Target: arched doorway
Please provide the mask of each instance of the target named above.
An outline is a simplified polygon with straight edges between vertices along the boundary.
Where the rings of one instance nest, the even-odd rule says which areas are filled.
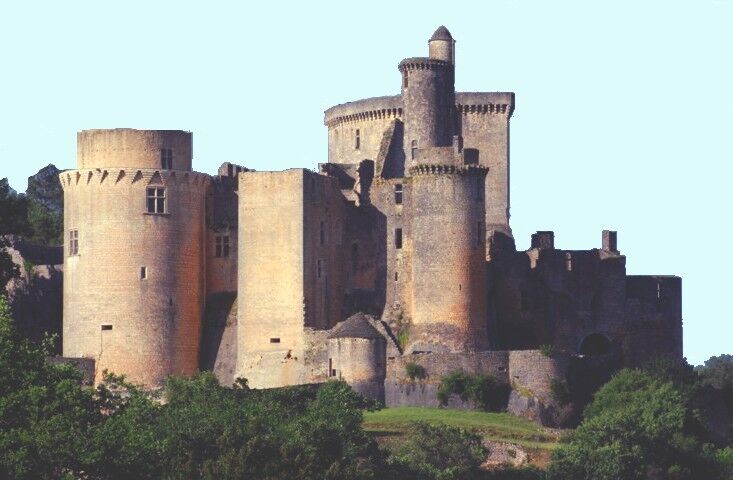
[[[581,343],[579,349],[579,354],[590,356],[607,354],[610,350],[610,340],[605,335],[594,333],[585,337]]]

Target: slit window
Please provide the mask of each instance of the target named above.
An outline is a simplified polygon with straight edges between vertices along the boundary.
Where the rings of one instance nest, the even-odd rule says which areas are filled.
[[[477,221],[476,243],[477,246],[481,246],[483,243],[483,223],[479,221],[478,223]]]
[[[401,184],[397,184],[396,183],[394,192],[395,198],[395,204],[402,204],[403,202],[403,185]]]
[[[161,149],[161,168],[169,170],[173,168],[173,160],[172,149],[168,149],[164,148],[165,149]]]
[[[105,324],[101,325],[101,330],[104,331],[111,331],[113,328],[113,326],[109,324]]]
[[[147,279],[147,269],[145,266],[141,266],[143,267],[140,267],[140,279]]]
[[[396,249],[401,249],[402,247],[402,228],[396,228],[395,231],[394,243]]]
[[[418,144],[417,140],[412,140],[411,143],[411,159],[413,159],[413,161],[416,157],[418,148]]]
[[[166,201],[165,188],[156,187],[147,188],[147,213],[156,214],[161,214],[166,213]]]
[[[79,255],[79,237],[77,229],[73,229],[69,231],[69,256]]]
[[[572,271],[572,254],[568,252],[568,253],[565,254],[566,262],[566,269],[568,272]]]
[[[319,237],[319,241],[320,245],[324,245],[325,243],[325,224],[322,220],[320,223]]]
[[[320,278],[322,277],[323,263],[321,259],[318,259],[317,262],[317,277]]]
[[[279,344],[280,342],[280,338],[270,338],[270,343],[273,344]]]
[[[408,86],[408,74],[406,69],[403,75],[403,88],[407,88]]]
[[[215,256],[219,258],[224,258],[229,257],[230,251],[230,237],[227,235],[216,236],[215,245]]]
[[[360,130],[358,129],[356,129],[355,134],[355,149],[360,149]]]
[[[394,276],[394,281],[398,281],[398,273],[399,272],[395,271]]]

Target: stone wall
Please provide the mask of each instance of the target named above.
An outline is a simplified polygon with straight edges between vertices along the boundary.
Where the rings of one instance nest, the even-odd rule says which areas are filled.
[[[200,361],[200,369],[206,371],[212,371],[222,385],[231,385],[235,379],[238,346],[237,339],[237,317],[238,305],[235,291],[208,295],[202,325]]]
[[[86,169],[101,168],[134,169],[162,169],[161,149],[170,149],[172,156],[172,170],[192,171],[192,133],[175,130],[138,130],[126,128],[86,130],[77,133],[77,168],[81,170]]]

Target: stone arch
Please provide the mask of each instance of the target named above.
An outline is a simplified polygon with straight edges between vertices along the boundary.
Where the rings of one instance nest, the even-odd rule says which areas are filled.
[[[589,356],[600,355],[610,353],[611,347],[611,341],[605,335],[597,333],[593,333],[586,336],[581,342],[578,350],[580,355],[585,355]]]

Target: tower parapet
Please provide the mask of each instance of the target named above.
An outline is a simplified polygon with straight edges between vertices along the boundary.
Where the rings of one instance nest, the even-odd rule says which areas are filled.
[[[118,129],[97,129],[78,132],[77,137],[77,168],[81,169],[118,167],[127,169],[138,168],[192,171],[192,136],[191,132],[175,130],[140,130],[125,128]]]

